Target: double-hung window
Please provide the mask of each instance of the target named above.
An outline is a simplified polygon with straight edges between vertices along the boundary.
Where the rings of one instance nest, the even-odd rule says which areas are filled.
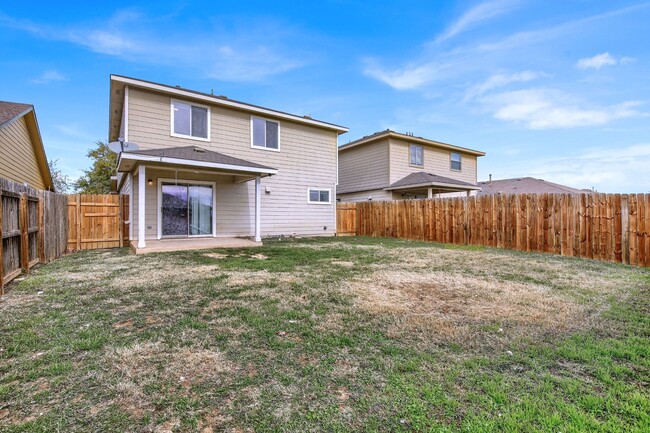
[[[207,141],[209,140],[209,123],[210,112],[208,107],[180,101],[171,100],[171,119],[172,126],[171,135],[179,137],[189,138]]]
[[[451,152],[450,155],[450,166],[451,170],[457,171],[461,171],[462,165],[462,158],[460,153],[456,152]]]
[[[278,122],[257,117],[252,117],[251,120],[252,148],[258,148],[279,151],[280,149],[280,124]]]
[[[308,203],[313,204],[331,204],[331,189],[308,188]]]
[[[409,157],[410,165],[417,166],[423,166],[423,150],[422,146],[418,145],[411,144],[409,148]]]

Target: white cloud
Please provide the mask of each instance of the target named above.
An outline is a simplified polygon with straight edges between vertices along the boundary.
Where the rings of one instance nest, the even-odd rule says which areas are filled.
[[[527,173],[533,176],[580,188],[589,188],[593,187],[602,192],[619,192],[623,193],[644,192],[650,192],[650,180],[647,176],[647,162],[650,157],[650,144],[621,145],[617,144],[606,148],[593,148],[577,154],[559,158],[551,158],[539,161],[532,161],[534,164]]]
[[[583,58],[578,61],[576,65],[579,69],[600,69],[606,66],[612,66],[617,64],[617,59],[608,52],[604,52],[606,53],[599,54],[589,58]]]
[[[514,83],[519,83],[528,82],[540,78],[550,76],[544,72],[530,71],[516,72],[518,73],[507,74],[503,73],[495,74],[491,76],[483,82],[475,85],[469,88],[466,93],[465,100],[467,100],[481,95],[489,91],[507,86]]]
[[[0,13],[0,25],[21,30],[42,38],[73,43],[98,53],[118,57],[126,61],[154,64],[192,70],[196,74],[227,81],[258,81],[277,74],[303,66],[311,57],[310,53],[299,52],[290,41],[298,37],[286,24],[267,20],[239,22],[223,20],[208,29],[198,29],[192,32],[170,30],[168,18],[154,18],[142,15],[132,10],[118,11],[109,19],[102,22],[100,31],[97,24],[78,23],[65,28],[56,28],[26,21],[19,21]]]
[[[45,70],[42,74],[35,78],[31,80],[32,83],[39,84],[47,84],[51,82],[60,81],[67,81],[67,77],[55,70]]]
[[[634,109],[641,104],[637,101],[629,101],[619,104],[601,107],[593,107],[585,108],[569,96],[557,91],[545,89],[528,89],[491,95],[482,102],[494,108],[493,116],[497,119],[522,124],[531,129],[573,128],[579,127],[602,125],[606,124],[617,119],[648,115]]]
[[[441,76],[441,72],[445,69],[451,68],[452,64],[436,63],[426,63],[419,65],[408,65],[402,69],[388,70],[380,67],[374,59],[366,59],[364,71],[365,75],[383,82],[387,84],[391,87],[398,90],[409,90],[419,88]]]
[[[521,2],[513,0],[494,0],[481,3],[466,12],[448,27],[436,38],[435,42],[440,43],[449,39],[469,29],[479,23],[491,19],[508,12],[515,8]]]

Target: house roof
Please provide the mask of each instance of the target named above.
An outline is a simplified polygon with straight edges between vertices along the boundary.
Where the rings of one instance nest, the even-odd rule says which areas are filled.
[[[339,152],[358,146],[377,142],[386,138],[394,138],[413,143],[421,144],[460,152],[477,156],[485,156],[485,152],[475,150],[428,139],[411,135],[401,133],[388,129],[386,130],[377,132],[372,134],[339,146]]]
[[[0,101],[0,127],[4,126],[5,123],[10,122],[26,114],[33,109],[33,106],[29,104],[17,103],[12,102]]]
[[[124,98],[124,90],[125,86],[140,88],[171,95],[180,98],[184,98],[218,106],[223,106],[264,116],[304,124],[334,131],[339,135],[348,131],[347,127],[334,124],[314,119],[309,116],[301,116],[251,104],[220,96],[201,92],[177,86],[173,86],[135,78],[112,74],[110,78],[111,83],[110,88],[109,137],[110,141],[117,140],[121,124]]]
[[[446,177],[424,172],[414,172],[395,182],[384,190],[412,189],[417,188],[440,187],[447,189],[452,189],[465,191],[468,190],[481,190],[477,185]]]
[[[508,194],[523,193],[563,193],[578,194],[586,192],[586,191],[547,181],[530,177],[506,179],[479,182],[478,184],[483,189],[478,195],[488,195],[502,193]]]
[[[124,152],[120,153],[118,164],[118,171],[129,171],[133,169],[137,162],[158,162],[167,164],[186,165],[199,167],[219,169],[233,172],[250,173],[269,175],[276,174],[277,169],[252,162],[195,146],[186,146],[182,147],[176,147],[142,150]]]
[[[11,124],[22,117],[25,117],[25,120],[36,158],[37,163],[46,187],[53,191],[54,189],[52,178],[37,120],[34,106],[30,104],[0,101],[0,129]]]

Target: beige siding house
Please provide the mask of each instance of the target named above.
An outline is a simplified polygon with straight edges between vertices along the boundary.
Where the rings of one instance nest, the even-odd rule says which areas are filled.
[[[44,190],[53,190],[52,180],[33,105],[9,102],[0,102],[0,178],[6,179],[25,184],[32,188]]]
[[[137,252],[170,239],[194,239],[248,237],[259,243],[262,237],[280,235],[334,235],[336,228],[336,188],[338,135],[348,131],[345,127],[244,103],[223,97],[116,75],[112,75],[110,90],[110,141],[124,141],[124,150],[118,158],[118,191],[129,195],[131,214],[129,223],[132,245]]]
[[[486,153],[431,140],[386,130],[343,145],[339,147],[339,184],[337,190],[337,200],[344,202],[351,202],[373,200],[395,200],[441,196],[474,194],[481,189],[477,184],[477,159]]]

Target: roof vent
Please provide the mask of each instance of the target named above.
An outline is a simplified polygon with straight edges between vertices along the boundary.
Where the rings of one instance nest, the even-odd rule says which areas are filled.
[[[205,153],[205,149],[200,148],[198,147],[194,147],[194,152],[203,153]]]
[[[175,85],[175,89],[176,88],[180,89],[182,87],[179,85]]]

